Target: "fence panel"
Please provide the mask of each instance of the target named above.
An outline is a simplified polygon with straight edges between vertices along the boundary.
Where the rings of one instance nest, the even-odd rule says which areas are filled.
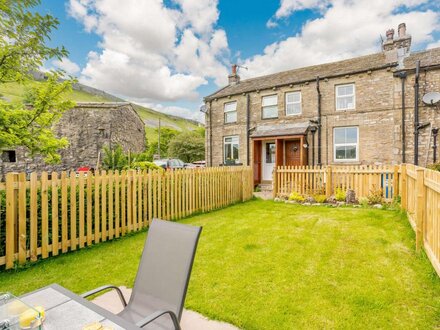
[[[302,166],[298,167],[290,166],[281,166],[276,169],[274,176],[274,195],[282,197],[288,196],[293,192],[309,195],[325,195],[330,196],[338,189],[346,190],[351,189],[355,191],[357,197],[366,197],[371,191],[381,189],[385,199],[390,200],[394,197],[394,174],[395,176],[394,166],[327,166],[323,167],[311,166]]]
[[[407,164],[402,167],[401,173],[402,177],[401,181],[402,189],[402,208],[407,211],[409,220],[416,234],[416,246],[417,250],[424,248],[428,257],[440,277],[440,173],[413,165]]]
[[[25,173],[10,173],[6,175],[6,183],[0,183],[0,265],[10,270],[15,263],[22,264],[28,261],[36,261],[38,257],[45,258],[122,236],[129,232],[139,230],[148,225],[153,218],[157,217],[169,220],[176,220],[202,210],[208,211],[252,198],[253,192],[253,175],[251,167],[224,167],[220,168],[190,169],[170,171],[115,171],[77,174],[73,172],[51,173],[32,173],[28,182]]]

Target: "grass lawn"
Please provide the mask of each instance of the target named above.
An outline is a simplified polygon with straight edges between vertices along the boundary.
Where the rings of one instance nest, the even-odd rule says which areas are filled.
[[[432,329],[440,328],[440,281],[424,254],[415,253],[413,232],[404,216],[394,211],[344,208],[308,207],[258,200],[254,200],[218,211],[185,219],[182,223],[204,225],[185,306],[213,318],[229,322],[246,329],[293,329],[347,328]],[[0,273],[0,291],[9,291],[19,294],[56,282],[78,293],[108,283],[132,286],[146,233],[142,232],[128,237],[44,261],[20,271]]]

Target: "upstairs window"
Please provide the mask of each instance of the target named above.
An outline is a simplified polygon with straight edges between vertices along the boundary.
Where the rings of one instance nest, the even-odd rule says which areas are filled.
[[[235,102],[224,103],[224,122],[227,123],[233,123],[237,122],[237,102],[235,101]]]
[[[224,164],[228,165],[235,164],[239,162],[239,137],[237,136],[230,136],[224,138]]]
[[[297,115],[301,114],[302,111],[301,106],[301,92],[290,92],[285,94],[285,98],[286,114],[287,116],[292,115]]]
[[[351,110],[355,109],[355,85],[353,84],[347,84],[343,85],[340,85],[336,86],[336,110]]]
[[[342,127],[338,128],[334,128],[334,161],[358,161],[359,157],[359,140],[358,127]]]
[[[278,117],[278,99],[277,95],[271,95],[269,96],[263,96],[262,99],[262,117],[263,119],[276,118]]]

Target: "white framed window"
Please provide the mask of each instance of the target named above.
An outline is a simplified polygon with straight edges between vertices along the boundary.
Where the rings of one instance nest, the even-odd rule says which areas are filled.
[[[359,161],[359,131],[358,127],[339,127],[334,129],[334,162]]]
[[[336,92],[336,110],[351,110],[355,109],[355,85],[353,84],[345,84],[343,85],[339,85],[335,86]]]
[[[301,92],[290,92],[285,94],[285,100],[286,114],[287,116],[292,115],[297,115],[301,114],[302,110],[301,105]]]
[[[237,122],[237,102],[235,101],[233,102],[229,102],[224,104],[224,122],[227,123],[232,123]]]
[[[229,137],[224,137],[224,164],[235,164],[239,162],[239,137],[237,136],[227,136]]]
[[[278,96],[276,95],[271,95],[267,96],[263,96],[262,99],[262,118],[264,119],[273,118],[277,118],[278,116]]]

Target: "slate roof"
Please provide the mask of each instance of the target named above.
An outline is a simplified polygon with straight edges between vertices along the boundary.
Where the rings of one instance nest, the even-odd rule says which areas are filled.
[[[272,88],[272,87],[292,84],[315,80],[317,76],[324,78],[334,76],[342,76],[346,74],[397,66],[396,62],[390,63],[386,63],[384,52],[368,55],[345,60],[323,64],[295,69],[272,74],[240,81],[240,83],[233,85],[229,85],[204,98],[206,101],[230,95],[235,95],[247,92]],[[419,58],[422,62],[422,66],[427,66],[435,64],[440,64],[440,48],[435,48],[430,50],[412,53],[404,62],[405,69],[410,69],[415,68],[415,63]]]
[[[308,122],[302,122],[304,123],[286,124],[262,125],[256,127],[254,131],[250,135],[252,138],[261,137],[284,136],[293,135],[302,135],[306,134],[309,124]]]

